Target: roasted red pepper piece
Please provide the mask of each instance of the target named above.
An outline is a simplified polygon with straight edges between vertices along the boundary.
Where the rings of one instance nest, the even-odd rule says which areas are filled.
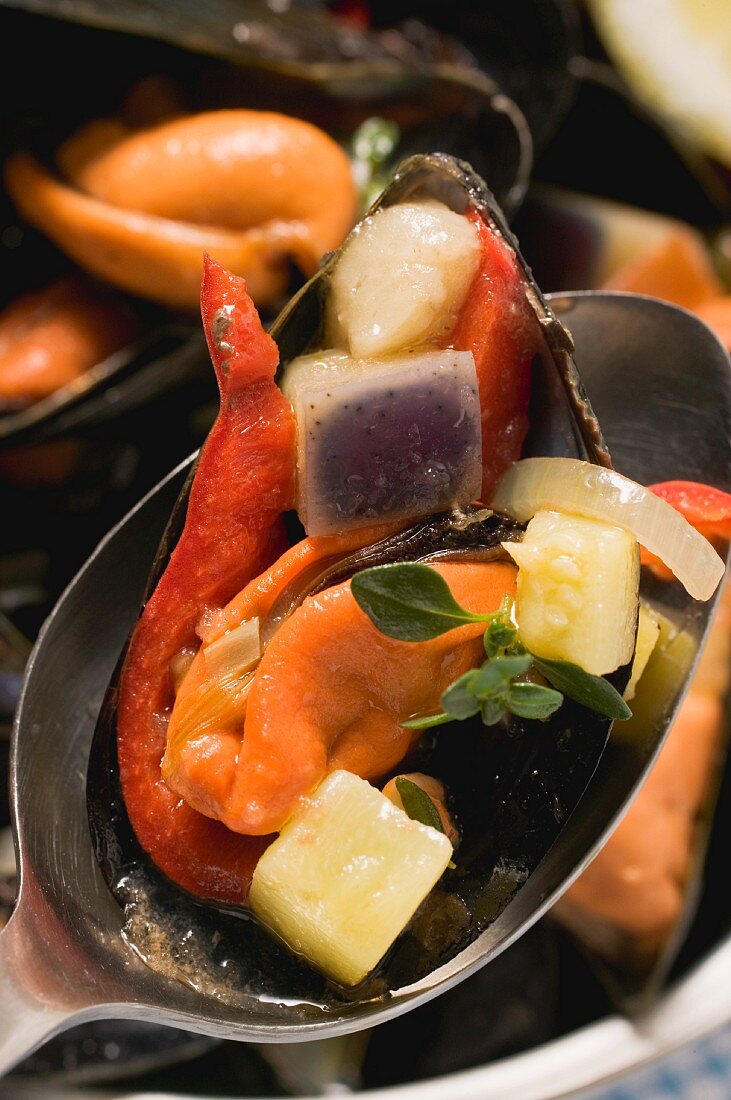
[[[680,480],[658,483],[649,487],[652,492],[665,500],[680,512],[692,526],[711,541],[718,539],[731,539],[731,494],[705,484]],[[641,559],[643,564],[649,567],[659,576],[664,579],[670,579],[672,575],[665,565],[654,555],[642,547]]]
[[[165,785],[159,770],[173,696],[169,662],[181,648],[194,642],[196,624],[205,611],[224,606],[249,580],[267,566],[284,547],[280,515],[292,505],[293,493],[295,424],[290,407],[273,381],[279,355],[275,344],[264,331],[242,280],[206,257],[201,295],[202,319],[221,394],[220,412],[203,448],[189,500],[184,530],[167,566],[134,631],[121,677],[118,710],[118,747],[121,781],[126,807],[136,835],[157,866],[181,886],[198,895],[234,905],[245,901],[254,867],[267,838],[247,838],[230,832],[223,825],[191,809]]]
[[[449,342],[455,349],[472,351],[475,359],[482,415],[483,482],[482,499],[488,503],[498,479],[519,456],[529,426],[528,409],[530,395],[531,363],[540,339],[538,322],[525,294],[524,284],[514,251],[483,222],[475,211],[468,215],[479,235],[481,248],[480,266]]]

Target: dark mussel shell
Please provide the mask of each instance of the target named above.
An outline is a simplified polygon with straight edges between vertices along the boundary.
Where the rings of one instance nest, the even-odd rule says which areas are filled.
[[[84,434],[92,425],[95,429],[113,419],[132,411],[192,379],[203,376],[208,359],[204,341],[185,326],[172,323],[159,328],[148,336],[114,353],[75,380],[47,397],[14,411],[0,412],[0,451],[41,444],[74,433]]]
[[[425,16],[423,6],[413,0],[390,0],[387,4],[376,0],[371,5],[373,20],[378,25],[395,23],[410,38],[429,33],[422,20],[467,46],[474,60],[521,109],[529,125],[537,158],[543,152],[571,105],[578,83],[575,61],[583,51],[580,14],[573,0],[511,0],[510,5],[494,0],[480,3],[458,2],[436,8]]]
[[[176,318],[149,304],[127,299],[128,310],[139,322],[140,336],[45,398],[17,406],[0,403],[0,452],[35,446],[72,435],[91,437],[97,428],[121,417],[162,396],[208,376],[208,359],[202,335],[184,318]],[[0,193],[0,219],[4,230],[0,248],[0,308],[12,301],[13,297],[51,282],[71,269],[69,262],[35,229],[20,223],[7,195]],[[0,160],[11,150],[6,142],[0,150]]]
[[[82,25],[78,30],[88,36],[93,28],[126,34],[125,59],[135,40],[153,39],[171,55],[162,59],[162,68],[183,74],[186,101],[196,109],[219,106],[246,106],[292,111],[336,133],[343,141],[369,114],[395,118],[403,132],[391,164],[409,154],[435,147],[468,156],[487,177],[506,212],[513,214],[525,195],[533,162],[533,140],[523,112],[461,44],[420,24],[421,34],[408,34],[408,29],[366,30],[319,7],[291,5],[281,14],[259,0],[219,0],[202,8],[189,0],[171,6],[163,0],[109,5],[99,0],[0,0],[4,6]],[[214,58],[218,64],[201,74],[195,58]],[[114,55],[108,34],[99,40],[105,53]]]
[[[578,86],[572,110],[540,160],[540,181],[577,191],[602,196],[703,226],[714,226],[731,216],[731,177],[728,172],[687,147],[682,136],[675,132],[671,134],[646,106],[638,104],[630,95],[626,85],[614,69],[602,61],[589,60],[582,63],[582,79]]]
[[[200,1057],[216,1045],[215,1040],[185,1031],[133,1021],[114,1020],[89,1023],[71,1029],[54,1038],[14,1069],[14,1073],[24,1084],[41,1077],[47,1086],[51,1082],[62,1092],[68,1087],[107,1084],[119,1079],[168,1070],[173,1065]]]
[[[344,991],[305,965],[245,914],[225,911],[190,897],[159,873],[140,849],[126,815],[116,766],[116,675],[108,691],[96,729],[88,776],[88,807],[94,842],[105,877],[125,913],[125,934],[151,967],[192,985],[202,993],[244,1010],[252,998],[296,1003],[304,1021],[346,1011],[349,1004],[398,995],[459,955],[469,966],[469,947],[496,919],[546,855],[577,804],[603,752],[611,723],[571,702],[540,728],[516,719],[506,732],[467,722],[441,728],[423,747],[432,769],[444,779],[459,808],[463,836],[458,867],[429,898],[375,975],[355,991]],[[607,458],[597,424],[572,364],[569,334],[553,316],[526,269],[526,290],[544,326],[546,349],[536,373],[541,422],[533,434],[533,444],[546,452]],[[520,537],[520,528],[483,509],[475,514],[456,513],[421,522],[398,537],[364,552],[360,560],[341,563],[346,575],[373,561],[391,561],[400,551],[408,558],[496,552],[502,539]],[[460,211],[472,204],[512,242],[491,196],[469,167],[442,155],[416,156],[401,167],[380,203],[389,203],[418,194],[439,195]],[[284,363],[317,340],[323,301],[335,255],[292,302],[273,326]],[[192,462],[154,563],[147,591],[153,587],[181,530],[194,466]],[[620,690],[629,674],[626,667],[613,676]],[[419,766],[419,752],[409,766]]]

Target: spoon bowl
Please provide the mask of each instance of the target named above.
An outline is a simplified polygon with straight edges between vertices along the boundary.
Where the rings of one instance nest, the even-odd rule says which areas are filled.
[[[536,921],[588,863],[631,800],[663,742],[683,690],[640,741],[625,745],[611,737],[608,750],[588,759],[567,814],[525,880],[511,885],[510,900],[478,937],[444,964],[412,981],[398,983],[378,996],[356,992],[351,998],[288,996],[251,976],[235,998],[209,974],[175,980],[180,944],[164,943],[171,966],[165,974],[146,965],[123,933],[125,917],[96,859],[87,814],[87,771],[95,726],[103,698],[146,586],[150,565],[191,461],[177,468],[105,539],[64,594],[42,632],[30,661],[16,718],[11,773],[11,791],[20,869],[20,889],[16,909],[0,940],[0,1071],[7,1069],[50,1036],[74,1024],[98,1018],[135,1018],[228,1038],[270,1042],[317,1039],[372,1026],[428,1000],[488,962]],[[577,363],[619,469],[644,482],[673,478],[708,481],[731,489],[731,377],[727,355],[708,329],[683,310],[641,297],[589,292],[554,297],[552,307],[574,334]],[[701,641],[715,602],[696,606],[672,585],[673,614]],[[88,779],[91,805],[113,795],[113,787],[99,787],[98,761],[93,760]],[[197,921],[204,907],[176,892],[186,920]],[[251,922],[236,918],[243,937]],[[693,404],[698,392],[704,395],[702,408]]]

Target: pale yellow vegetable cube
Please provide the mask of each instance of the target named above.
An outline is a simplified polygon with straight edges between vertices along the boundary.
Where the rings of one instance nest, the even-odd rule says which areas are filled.
[[[346,771],[335,771],[327,778],[262,856],[254,873],[249,903],[257,917],[295,951],[328,976],[345,985],[356,985],[377,965],[447,867],[453,847],[444,834],[412,820],[369,783]]]
[[[570,661],[594,675],[604,675],[629,662],[634,652],[639,598],[639,547],[633,535],[627,531],[595,520],[551,512],[538,512],[529,523],[522,543],[504,543],[505,548],[519,565],[516,598],[516,615],[521,638],[526,648],[540,658]]]
[[[628,702],[634,698],[638,683],[647,666],[648,662],[660,636],[660,620],[657,614],[645,603],[641,603],[639,613],[636,644],[630,679],[624,692],[624,697]]]
[[[374,357],[390,354],[428,342],[437,341],[451,331],[479,266],[480,248],[477,230],[465,216],[449,209],[445,204],[432,200],[399,204],[381,210],[363,222],[346,247],[333,273],[327,308],[327,338],[356,356]]]

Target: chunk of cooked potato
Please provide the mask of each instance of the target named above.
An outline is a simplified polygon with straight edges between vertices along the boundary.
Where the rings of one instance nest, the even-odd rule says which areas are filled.
[[[414,821],[369,783],[349,772],[335,771],[329,775],[262,856],[254,872],[250,901],[254,914],[292,949],[330,977],[345,985],[355,985],[373,970],[445,870],[452,855],[452,845],[443,833]]]
[[[634,653],[639,599],[639,547],[633,535],[626,530],[591,519],[552,512],[539,512],[530,520],[522,543],[504,543],[505,547],[519,566],[516,599],[516,614],[523,644],[536,656],[575,663],[589,673],[602,676],[629,662]]]
[[[382,209],[364,222],[344,251],[333,273],[327,309],[328,340],[356,356],[382,356],[439,339],[451,332],[479,265],[480,249],[477,231],[468,219],[435,200],[400,204]]]

